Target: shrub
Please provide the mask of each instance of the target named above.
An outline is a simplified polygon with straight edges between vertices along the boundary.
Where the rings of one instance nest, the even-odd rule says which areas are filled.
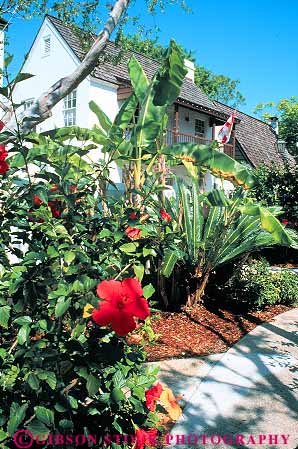
[[[36,135],[33,148],[15,145],[13,156],[9,157],[9,170],[0,179],[1,202],[0,315],[0,441],[4,449],[16,447],[11,439],[15,431],[24,428],[36,435],[63,434],[97,435],[132,434],[157,428],[159,419],[155,411],[147,408],[145,392],[156,382],[156,368],[143,366],[146,356],[142,342],[147,334],[153,337],[148,321],[144,322],[148,312],[145,306],[154,289],[149,284],[142,289],[139,282],[129,289],[129,296],[120,281],[128,278],[143,277],[145,266],[152,256],[151,248],[142,244],[139,256],[137,243],[124,232],[130,222],[130,212],[123,203],[119,202],[109,209],[108,217],[99,207],[100,198],[95,197],[101,177],[100,164],[90,165],[81,158],[89,151]],[[121,298],[106,298],[107,291],[99,287],[105,279],[110,279]],[[104,317],[94,313],[95,322],[87,311],[97,307],[101,297],[100,309],[111,300]],[[113,442],[106,446],[116,448],[129,446],[124,442]],[[137,339],[133,334],[125,336],[137,326],[133,317],[138,317]],[[29,171],[29,164],[34,164],[40,168],[35,174]]]
[[[285,224],[288,224],[293,227],[298,227],[298,166],[288,166],[290,165],[278,166],[273,164],[269,166],[262,165],[255,170],[255,174],[258,181],[257,186],[251,190],[250,194],[265,205],[268,206],[281,206],[284,210],[283,219]]]
[[[279,276],[280,288],[280,302],[283,304],[289,304],[289,305],[297,302],[298,300],[298,275],[292,272],[287,271],[283,270],[280,274]]]
[[[279,272],[273,273],[269,271],[269,263],[264,259],[258,260],[251,260],[243,265],[229,287],[232,290],[228,293],[235,301],[245,304],[252,308],[261,309],[269,305],[280,304],[290,305],[297,301],[298,297],[298,276],[293,273],[287,272]]]

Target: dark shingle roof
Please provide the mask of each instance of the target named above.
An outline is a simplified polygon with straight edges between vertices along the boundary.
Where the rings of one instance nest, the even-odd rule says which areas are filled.
[[[283,159],[278,151],[277,144],[278,137],[270,125],[254,117],[248,115],[240,111],[236,110],[236,116],[242,121],[236,125],[236,137],[249,160],[250,160],[255,167],[263,163],[270,164],[271,162],[280,164],[283,163]],[[231,114],[235,109],[219,102],[215,102],[218,107],[226,113]]]
[[[144,55],[136,52],[127,51],[122,53],[122,57],[116,65],[111,61],[107,61],[98,64],[94,71],[93,76],[106,81],[117,84],[121,84],[121,82],[129,82],[129,78],[127,65],[128,61],[132,54],[135,56],[142,66],[148,78],[151,79],[161,63]],[[215,112],[217,115],[221,113],[211,100],[193,83],[185,78],[181,91],[180,98],[184,101],[198,105]],[[79,38],[74,31],[60,20],[52,16],[47,15],[48,18],[52,23],[76,55],[81,60],[84,56],[84,52]],[[111,57],[115,57],[119,54],[121,50],[119,46],[112,42],[109,41],[104,52]],[[222,117],[225,118],[226,114],[222,114]]]
[[[241,122],[236,124],[236,138],[249,161],[256,167],[263,162],[268,163],[272,162],[282,164],[283,160],[277,149],[277,135],[269,125],[259,120],[240,111],[236,111],[236,122],[238,118]],[[109,56],[104,62],[100,62],[93,72],[92,76],[102,80],[120,85],[129,83],[129,78],[127,65],[128,61],[132,54],[137,58],[150,80],[159,66],[159,62],[144,55],[136,52],[128,51],[122,53],[121,58],[115,65],[110,57],[116,57],[121,51],[120,47],[112,42],[108,42],[104,53]],[[187,106],[197,108],[224,120],[235,110],[235,109],[216,101],[211,101],[206,94],[201,91],[199,87],[192,82],[185,79],[178,100]],[[47,15],[48,18],[78,58],[81,61],[85,54],[78,36],[71,28],[63,23],[60,19]]]

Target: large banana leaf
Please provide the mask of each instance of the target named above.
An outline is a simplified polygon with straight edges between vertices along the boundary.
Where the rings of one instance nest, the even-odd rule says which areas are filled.
[[[171,41],[170,46],[165,59],[159,70],[155,75],[149,84],[147,78],[139,62],[133,57],[129,62],[129,72],[131,81],[140,106],[140,111],[135,133],[135,146],[139,148],[145,148],[149,149],[160,135],[167,109],[179,95],[185,74],[184,58],[183,54],[174,41]],[[153,147],[150,151],[155,151]]]
[[[141,65],[133,55],[128,62],[128,69],[130,77],[131,82],[135,96],[136,96],[139,103],[142,104],[145,98],[150,84],[148,79]]]
[[[113,123],[110,120],[101,108],[92,100],[89,104],[90,108],[96,115],[98,119],[100,127],[90,130],[92,140],[102,145],[102,152],[107,153],[114,151],[116,157],[123,156],[128,157],[131,155],[133,148],[129,141],[125,139],[124,133],[126,129],[128,129],[130,125],[137,108],[138,100],[135,94],[133,94],[125,100],[118,112]]]
[[[270,233],[274,242],[281,245],[288,246],[292,246],[293,240],[284,227],[279,221],[271,212],[268,208],[265,208],[259,205],[247,205],[238,207],[242,214],[251,216],[256,217],[260,220],[261,225],[264,230]]]
[[[176,100],[179,95],[182,83],[187,73],[182,52],[181,51],[174,40],[170,40],[170,45],[167,51],[164,62],[156,77],[156,84],[154,90],[153,104],[157,106],[169,106]]]
[[[209,146],[201,145],[193,143],[181,143],[166,147],[163,147],[162,152],[174,158],[182,161],[185,160],[191,162],[209,170],[216,176],[219,176],[237,185],[241,186],[245,189],[249,189],[253,187],[256,181],[255,177],[250,169],[239,163],[225,154],[220,152]]]
[[[101,128],[107,133],[108,133],[112,125],[112,123],[110,119],[109,118],[99,106],[98,106],[93,100],[89,102],[89,106],[93,113],[96,115]]]

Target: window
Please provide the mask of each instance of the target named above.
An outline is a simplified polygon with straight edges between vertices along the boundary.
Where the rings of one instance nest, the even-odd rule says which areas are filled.
[[[198,136],[204,136],[205,134],[205,121],[199,119],[195,119],[195,135]]]
[[[31,107],[34,102],[34,98],[30,98],[30,99],[25,100],[24,105],[24,111],[25,111]]]
[[[64,98],[63,110],[64,120],[64,126],[71,126],[76,125],[76,105],[77,103],[76,90],[72,92]]]
[[[51,37],[50,35],[43,37],[43,48],[42,52],[43,56],[48,56],[50,54],[51,46]]]

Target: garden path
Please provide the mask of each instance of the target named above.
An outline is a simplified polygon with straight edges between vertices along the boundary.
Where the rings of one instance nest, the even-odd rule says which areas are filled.
[[[293,449],[298,446],[298,307],[279,315],[271,322],[258,326],[224,354],[210,356],[206,358],[183,360],[185,370],[181,370],[181,361],[160,362],[162,370],[159,378],[174,388],[175,393],[184,393],[186,403],[182,416],[171,431],[173,437],[172,446],[176,448],[191,447],[190,444],[176,444],[175,435],[186,434],[208,435],[207,444],[202,445],[202,436],[194,446],[205,449],[229,447],[238,448],[276,448]],[[210,435],[233,435],[231,442],[216,444],[216,437],[211,444]],[[245,439],[236,441],[236,434],[242,434]],[[266,435],[264,440],[259,440],[259,435]],[[249,439],[249,435],[253,435],[254,439]],[[286,434],[286,440],[281,436]]]

